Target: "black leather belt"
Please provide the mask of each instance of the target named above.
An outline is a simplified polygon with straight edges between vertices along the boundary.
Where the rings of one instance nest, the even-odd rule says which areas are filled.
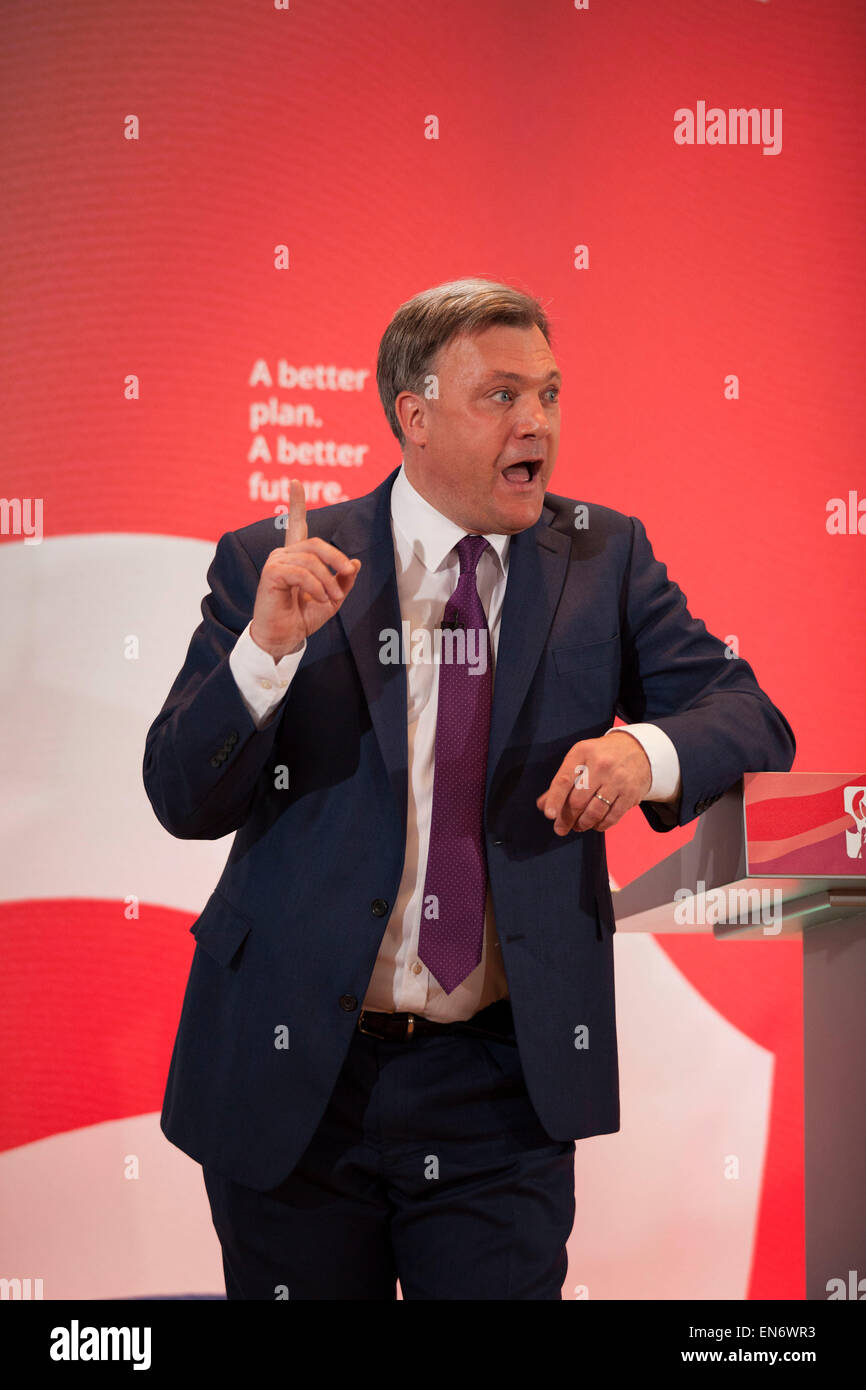
[[[382,1041],[405,1042],[419,1036],[435,1034],[453,1034],[486,1037],[490,1039],[516,1044],[510,1003],[507,999],[495,1002],[466,1021],[452,1022],[438,1022],[414,1013],[387,1013],[362,1010],[357,1021],[358,1032]]]

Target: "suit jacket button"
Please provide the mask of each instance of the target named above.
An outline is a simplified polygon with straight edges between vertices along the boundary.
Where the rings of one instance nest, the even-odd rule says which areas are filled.
[[[386,915],[389,906],[386,900],[379,898],[372,900],[371,907],[372,915],[379,917]]]
[[[340,997],[339,1003],[342,1009],[347,1012],[354,1011],[358,1005],[358,999],[353,995],[349,994],[345,994]]]

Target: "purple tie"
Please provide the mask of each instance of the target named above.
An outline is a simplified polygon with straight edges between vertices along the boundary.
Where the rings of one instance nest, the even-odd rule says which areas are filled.
[[[477,590],[475,574],[478,559],[489,543],[480,535],[466,535],[456,546],[461,566],[458,583],[445,608],[443,627],[453,622],[465,632],[454,634],[453,661],[448,663],[450,637],[443,631],[438,696],[431,830],[419,938],[419,958],[448,995],[481,963],[487,886],[487,867],[483,831],[483,813],[492,695],[491,653],[486,618]]]

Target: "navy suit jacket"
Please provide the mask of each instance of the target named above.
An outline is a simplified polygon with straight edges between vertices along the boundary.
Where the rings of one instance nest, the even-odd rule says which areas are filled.
[[[266,1190],[288,1176],[316,1130],[347,1052],[384,930],[397,895],[405,851],[408,776],[406,670],[379,662],[381,629],[401,629],[389,506],[395,471],[367,496],[309,512],[308,528],[363,564],[338,613],[311,637],[286,697],[270,725],[257,731],[232,676],[228,653],[250,619],[262,564],[286,536],[270,517],[221,536],[208,575],[209,591],[184,664],[147,736],[143,780],[158,820],[176,837],[207,840],[235,833],[225,869],[192,931],[197,942],[170,1067],[162,1118],[165,1136],[196,1160],[249,1187]],[[640,520],[588,503],[588,526],[575,529],[575,501],[548,493],[538,523],[512,537],[495,673],[484,818],[491,891],[526,1086],[541,1123],[555,1140],[575,1139],[619,1130],[619,1099],[613,957],[614,918],[602,832],[556,834],[535,803],[575,741],[602,735],[618,715],[628,722],[652,721],[668,733],[678,752],[683,782],[678,824],[691,822],[748,770],[788,770],[795,751],[793,732],[743,659],[725,659],[725,646],[688,612],[684,595],[653,554]],[[659,832],[674,824],[645,802],[642,813]],[[588,1027],[588,1046],[575,1047],[575,1031]],[[279,1028],[288,1029],[288,1047],[276,1045]]]

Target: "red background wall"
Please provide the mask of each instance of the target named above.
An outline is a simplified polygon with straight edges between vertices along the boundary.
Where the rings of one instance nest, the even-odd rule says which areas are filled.
[[[272,509],[247,495],[250,472],[339,480],[347,497],[366,493],[400,462],[372,378],[379,337],[396,305],[429,284],[476,273],[531,290],[548,308],[563,379],[562,442],[552,490],[639,515],[657,552],[711,631],[736,641],[798,735],[797,769],[834,772],[863,765],[863,535],[827,533],[828,500],[866,489],[863,461],[863,8],[851,0],[663,0],[589,4],[444,0],[440,4],[256,3],[79,2],[5,6],[0,61],[4,178],[2,256],[7,287],[0,367],[6,391],[3,496],[43,498],[45,538],[104,532],[216,538]],[[799,947],[776,941],[721,951],[712,940],[659,938],[679,967],[736,1024],[777,1055],[771,1132],[750,1296],[802,1297],[802,1212]],[[13,1076],[7,1148],[69,1125],[157,1108],[188,954],[183,949],[163,983],[172,1003],[143,1010],[142,1027],[156,1029],[125,1093],[100,1094],[98,1044],[85,1108],[73,1117],[40,1078],[51,1066],[34,1039]],[[363,469],[251,464],[250,402],[271,394],[315,403],[323,427],[282,431],[293,440],[321,437],[370,445]],[[783,109],[782,150],[674,143],[674,111],[697,104]],[[256,360],[371,368],[363,393],[263,391],[248,384]],[[656,837],[635,813],[609,839],[611,874],[624,884],[694,831]],[[38,902],[0,908],[7,933],[45,930]],[[112,998],[117,962],[90,975],[90,1017]],[[70,996],[40,982],[28,996],[30,1009],[62,1010]],[[13,986],[6,1023],[15,1037],[23,994]],[[274,246],[289,246],[289,270],[274,268]],[[140,377],[140,400],[124,399],[127,375]],[[727,374],[739,376],[740,399],[724,399]],[[140,139],[123,138],[128,115],[140,118]],[[574,268],[574,246],[586,244],[590,267]],[[429,116],[439,117],[439,139],[424,138]]]

